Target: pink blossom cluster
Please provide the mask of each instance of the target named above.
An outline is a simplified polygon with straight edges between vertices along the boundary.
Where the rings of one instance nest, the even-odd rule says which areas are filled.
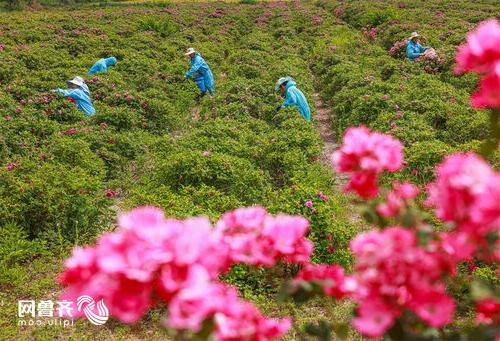
[[[345,276],[342,266],[321,264],[317,265],[313,264],[308,264],[301,269],[301,270],[294,279],[292,285],[297,288],[301,282],[305,282],[318,284],[326,295],[341,299],[347,297],[356,287],[356,282],[348,277]]]
[[[342,17],[344,13],[344,9],[341,7],[337,7],[336,9],[335,7],[334,13],[335,17],[340,18]]]
[[[480,82],[478,91],[471,98],[472,105],[476,108],[500,108],[500,93],[498,90],[500,86],[500,25],[497,19],[492,19],[481,23],[476,30],[468,34],[466,43],[459,47],[456,57],[456,66],[455,70],[457,73],[472,72],[480,74],[483,77]]]
[[[362,127],[350,128],[346,131],[342,147],[332,155],[332,161],[338,172],[346,172],[351,174],[350,178],[345,190],[357,193],[360,197],[365,198],[375,197],[379,193],[378,184],[378,178],[381,173],[385,171],[389,171],[394,172],[401,168],[403,159],[402,149],[402,145],[400,141],[389,136],[375,132],[371,132],[368,128],[361,126]]]
[[[414,230],[407,229],[400,227],[392,227],[381,231],[371,231],[357,236],[351,243],[351,249],[356,259],[355,267],[353,276],[357,284],[357,289],[353,295],[358,304],[358,316],[353,320],[353,325],[364,334],[373,337],[381,336],[394,322],[404,309],[409,309],[429,325],[435,327],[442,327],[452,321],[455,308],[454,302],[446,293],[445,286],[442,280],[442,273],[448,270],[439,256],[419,246]]]
[[[388,192],[386,196],[385,201],[377,206],[377,211],[381,216],[386,217],[394,217],[400,214],[401,210],[407,205],[408,200],[414,199],[418,193],[418,189],[415,185],[408,182],[400,183],[396,181],[392,185],[392,190]]]
[[[395,42],[393,46],[388,51],[391,56],[395,57],[402,58],[405,56],[405,52],[406,46],[408,41],[406,40],[401,40],[403,41],[399,41]]]
[[[229,249],[229,258],[232,263],[243,263],[255,265],[272,266],[279,260],[296,263],[304,263],[308,261],[313,249],[312,242],[304,238],[309,228],[309,222],[304,218],[296,216],[279,215],[274,217],[268,215],[265,209],[258,207],[254,208],[243,208],[224,214],[217,224],[216,229],[222,236],[222,240]]]
[[[500,325],[500,301],[493,298],[487,298],[477,302],[476,307],[476,322],[479,324],[487,324],[487,325],[491,324]]]
[[[271,216],[263,208],[257,207],[239,209],[225,214],[213,228],[208,218],[192,218],[184,220],[166,219],[160,209],[152,207],[143,207],[131,211],[119,217],[117,231],[103,235],[94,247],[75,248],[71,257],[65,263],[65,270],[58,280],[67,287],[61,298],[71,300],[83,294],[92,296],[96,300],[103,299],[110,310],[111,315],[126,323],[135,323],[160,300],[168,306],[167,326],[174,329],[200,331],[205,321],[213,320],[215,340],[268,340],[280,337],[290,328],[289,319],[275,320],[264,317],[251,303],[241,300],[234,289],[217,280],[233,264],[240,262],[255,265],[274,265],[277,261],[308,262],[312,249],[312,243],[304,238],[309,228],[305,218],[283,215]]]
[[[500,228],[500,172],[496,172],[482,159],[474,153],[467,153],[463,154],[457,153],[446,158],[442,164],[437,167],[437,176],[435,181],[428,186],[428,198],[426,203],[435,209],[436,216],[443,221],[452,224],[454,228],[449,234],[443,235],[446,245],[445,249],[455,261],[467,260],[479,251],[489,257],[493,257],[496,261],[500,261],[499,243],[496,241],[496,250],[493,254],[489,254],[488,249],[495,249],[495,245],[489,245],[488,240],[490,235],[494,234],[498,235]]]
[[[379,31],[376,27],[363,27],[361,30],[364,35],[370,40],[374,40],[376,38]]]

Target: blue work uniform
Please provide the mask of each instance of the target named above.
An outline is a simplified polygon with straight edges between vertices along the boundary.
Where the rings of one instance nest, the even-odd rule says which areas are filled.
[[[309,122],[311,118],[311,114],[309,106],[307,100],[304,95],[296,86],[296,82],[291,80],[286,83],[285,100],[281,105],[282,107],[297,106],[302,116]]]
[[[104,58],[99,60],[90,68],[88,73],[89,75],[93,75],[100,72],[107,72],[107,71],[109,67],[117,64],[117,59],[114,57],[110,57],[108,58]]]
[[[414,43],[414,42],[410,40],[407,44],[406,47],[406,54],[407,58],[413,61],[419,57],[420,57],[420,54],[424,52],[427,48],[418,43]]]
[[[186,78],[190,78],[194,76],[194,79],[201,91],[203,96],[207,90],[212,96],[214,93],[214,78],[210,68],[199,53],[195,53],[195,57],[191,59],[191,67],[186,73]]]

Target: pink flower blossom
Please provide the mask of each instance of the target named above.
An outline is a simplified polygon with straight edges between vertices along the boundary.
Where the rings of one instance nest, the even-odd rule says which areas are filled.
[[[111,190],[106,190],[105,195],[108,198],[113,198],[117,196],[117,193],[115,191]]]
[[[305,207],[310,208],[314,205],[313,204],[311,200],[308,200],[307,202],[306,200]]]
[[[398,215],[405,204],[407,200],[415,198],[418,193],[418,190],[416,186],[408,182],[402,184],[398,182],[394,182],[392,190],[388,192],[385,202],[382,203],[377,206],[377,211],[381,216],[386,217],[393,217]]]
[[[103,127],[107,127],[109,125],[105,122],[103,122],[99,124],[101,125],[99,126]]]
[[[328,199],[330,198],[326,195],[322,193],[324,192],[320,191],[318,192],[318,196],[321,200],[326,201],[330,200]]]
[[[17,164],[15,163],[11,163],[6,166],[7,171],[11,171],[15,169],[17,166]]]
[[[478,108],[500,108],[500,57],[499,60],[496,64],[493,71],[487,75],[480,81],[479,86],[479,90],[471,96],[471,103],[473,107]]]
[[[380,302],[370,301],[364,303],[359,307],[358,312],[359,316],[353,319],[352,323],[354,327],[364,335],[371,337],[381,337],[385,332],[388,329],[393,325],[395,318],[394,312],[388,307]]]
[[[349,290],[345,285],[345,278],[344,269],[337,265],[325,265],[323,264],[319,265],[307,264],[298,274],[293,281],[293,286],[298,286],[301,281],[317,283],[321,287],[326,295],[335,297],[338,299],[345,298]]]
[[[468,34],[466,43],[459,47],[456,57],[457,65],[455,69],[456,73],[473,72],[484,74],[491,72],[494,68],[496,63],[500,62],[500,49],[497,47],[500,46],[500,26],[497,20],[492,19],[481,23],[480,23],[476,30]]]
[[[209,156],[212,154],[210,151],[209,151],[204,151],[202,154],[202,156],[206,156],[204,157]]]
[[[477,312],[476,321],[479,324],[494,324],[498,325],[500,322],[500,301],[496,300],[492,298],[483,299],[476,304],[476,314]]]
[[[378,188],[377,183],[379,174],[386,170],[393,172],[401,168],[403,156],[402,151],[402,144],[397,140],[387,135],[379,133],[374,133],[365,127],[360,127],[356,128],[349,128],[344,137],[344,141],[342,147],[332,155],[332,161],[336,167],[337,171],[351,173],[351,177],[345,191],[353,191],[364,198],[375,197],[378,193]]]
[[[366,336],[376,337],[382,335],[392,324],[395,317],[399,316],[404,309],[409,309],[416,313],[422,320],[435,327],[441,327],[450,322],[455,308],[454,304],[446,294],[442,280],[442,275],[448,271],[448,264],[442,259],[440,255],[425,249],[418,245],[415,231],[399,227],[391,227],[381,231],[371,231],[358,235],[351,243],[351,248],[356,260],[353,276],[357,283],[358,288],[353,295],[354,300],[360,304],[358,310],[359,318],[354,320],[353,325]],[[436,308],[433,302],[442,303],[442,307]],[[438,318],[434,314],[441,314]]]
[[[8,121],[12,120],[13,118],[13,117],[9,115],[10,116],[5,116],[4,119]]]
[[[17,112],[15,113],[22,113],[23,110],[19,107],[16,107],[15,111]]]

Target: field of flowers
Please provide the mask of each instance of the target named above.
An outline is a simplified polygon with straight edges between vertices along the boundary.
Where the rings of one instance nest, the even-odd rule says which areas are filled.
[[[0,21],[0,339],[172,339],[263,340],[279,338],[286,340],[376,337],[428,340],[463,338],[493,340],[499,323],[498,278],[498,243],[500,188],[497,110],[499,81],[488,103],[483,85],[482,108],[471,97],[481,79],[493,79],[500,66],[500,35],[493,26],[485,35],[493,41],[480,68],[471,56],[456,75],[455,51],[480,22],[500,16],[496,1],[469,2],[417,1],[241,1],[220,2],[113,2],[47,7],[1,12]],[[98,328],[82,318],[72,326],[18,326],[18,300],[73,300],[82,293],[105,301],[113,319]],[[329,110],[340,147],[332,158],[336,172],[320,162],[323,144],[316,122],[307,123],[294,108],[273,111],[280,100],[273,90],[277,78],[291,75],[308,99],[314,118],[316,93]],[[216,97],[197,99],[197,86],[183,77],[190,65],[184,49],[194,46],[212,67],[216,83]],[[86,78],[97,113],[87,118],[69,100],[50,92],[78,74]],[[404,39],[413,31],[419,31],[438,52],[437,57],[412,63],[404,59]],[[115,55],[119,63],[107,72],[87,77],[87,69],[98,59]],[[349,180],[344,192],[337,173],[345,173]]]

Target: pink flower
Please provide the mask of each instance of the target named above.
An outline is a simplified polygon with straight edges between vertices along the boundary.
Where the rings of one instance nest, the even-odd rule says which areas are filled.
[[[103,122],[99,124],[101,125],[99,126],[103,127],[107,127],[109,125],[105,122]]]
[[[320,191],[318,192],[318,196],[321,200],[326,201],[330,200],[328,199],[330,198],[326,195],[322,193],[324,192]]]
[[[134,98],[134,96],[128,95],[126,98],[127,101],[132,101]]]
[[[472,95],[471,100],[472,106],[476,108],[500,108],[500,58],[495,67],[493,71],[484,77],[480,82],[478,91]]]
[[[6,166],[7,171],[11,171],[15,169],[17,166],[17,164],[15,163],[10,163],[10,164]]]
[[[442,327],[452,322],[455,309],[455,304],[453,300],[440,291],[432,291],[428,292],[422,291],[415,292],[413,299],[413,309],[418,316],[430,326],[437,328]]]
[[[4,119],[8,121],[12,120],[14,118],[11,116],[5,116]]]
[[[433,326],[443,326],[450,321],[455,308],[454,304],[445,292],[445,287],[442,281],[443,274],[449,271],[448,263],[437,253],[429,251],[418,245],[415,231],[399,227],[391,227],[381,231],[371,231],[358,235],[351,243],[351,249],[356,259],[353,276],[359,288],[353,294],[353,298],[359,305],[358,312],[359,318],[354,320],[354,326],[364,334],[373,337],[381,336],[392,324],[395,317],[399,316],[404,309],[412,310],[424,321]],[[433,302],[437,302],[443,306],[437,309]],[[442,314],[438,317],[433,315]]]
[[[384,101],[386,101],[390,98],[389,97],[388,95],[384,95],[383,98]]]
[[[372,197],[377,195],[378,191],[377,183],[379,174],[386,170],[392,172],[401,168],[403,155],[402,152],[402,144],[397,140],[387,135],[372,132],[364,126],[356,128],[349,128],[344,137],[344,142],[341,148],[332,155],[332,161],[336,167],[337,171],[352,173],[350,180],[345,189],[347,191],[353,191],[364,198]]]
[[[476,30],[468,34],[466,43],[459,47],[456,57],[457,65],[455,69],[456,73],[473,72],[484,74],[491,72],[494,68],[496,63],[500,62],[500,49],[497,47],[500,46],[500,26],[497,20],[492,19],[481,23],[480,23]]]
[[[23,98],[21,101],[20,99],[20,104],[23,105],[27,104],[26,103],[26,102]]]
[[[411,173],[414,177],[415,176],[418,174],[418,171],[414,169],[414,171],[413,169]]]
[[[389,125],[392,127],[398,126],[397,125],[397,123],[395,122],[393,122]]]
[[[337,48],[337,46],[335,45],[331,45],[329,48],[330,51],[335,51]]]
[[[301,281],[309,282],[313,282],[320,285],[326,295],[335,297],[339,299],[346,297],[348,291],[345,285],[345,280],[344,269],[337,265],[326,265],[322,264],[320,265],[307,264],[304,267],[293,280],[293,285],[298,286]]]
[[[22,111],[23,110],[19,107],[16,107],[15,111],[18,113],[21,113]]]
[[[394,312],[391,309],[380,302],[369,301],[369,302],[362,303],[358,310],[358,317],[354,318],[352,323],[355,328],[364,335],[371,337],[381,337],[385,332],[388,329],[393,325],[395,318]]]
[[[437,176],[436,180],[428,186],[428,195],[427,204],[436,208],[436,216],[446,222],[455,222],[460,224],[469,222],[477,200],[481,195],[485,193],[494,174],[490,166],[483,160],[473,153],[462,154],[459,153],[448,156],[437,168]]]
[[[105,195],[108,198],[113,198],[117,196],[117,193],[115,191],[111,190],[106,190]]]
[[[498,325],[500,322],[500,301],[496,300],[492,298],[487,298],[480,301],[476,303],[476,314],[477,312],[476,321],[479,324],[494,324]]]
[[[392,217],[397,216],[402,208],[405,204],[407,200],[415,198],[418,193],[418,190],[416,186],[408,182],[401,184],[398,182],[394,182],[392,186],[393,186],[393,190],[388,193],[386,197],[386,201],[382,203],[377,206],[377,211],[381,216],[388,217]]]
[[[206,156],[204,157],[209,156],[212,154],[210,151],[209,151],[204,151],[202,154],[202,156]]]
[[[307,202],[306,200],[305,207],[310,208],[314,205],[313,204],[311,200],[308,200]]]
[[[268,215],[264,208],[257,207],[243,208],[224,214],[217,224],[217,231],[222,234],[222,242],[230,251],[230,260],[236,263],[240,262],[248,264],[270,266],[274,265],[278,260],[283,259],[287,261],[300,262],[307,262],[312,251],[312,243],[304,237],[308,230],[308,221],[301,217],[281,215],[274,217]]]
[[[66,131],[62,133],[65,135],[71,135],[76,133],[77,131],[77,129],[75,128],[71,128]]]

